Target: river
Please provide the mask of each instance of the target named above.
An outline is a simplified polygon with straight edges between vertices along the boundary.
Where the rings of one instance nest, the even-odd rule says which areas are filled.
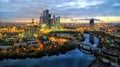
[[[91,62],[91,61],[95,59],[95,56],[90,54],[87,54],[82,52],[78,49],[76,47],[76,49],[69,51],[65,54],[60,54],[57,56],[58,55],[49,56],[45,56],[41,58],[33,58],[19,59],[14,60],[12,59],[7,59],[9,60],[5,59],[2,61],[0,61],[0,67],[87,67]],[[84,34],[85,38],[85,41],[83,41],[89,43],[89,34]],[[94,45],[96,46],[98,43],[98,38],[97,40],[95,36],[94,38],[94,42],[95,40]]]

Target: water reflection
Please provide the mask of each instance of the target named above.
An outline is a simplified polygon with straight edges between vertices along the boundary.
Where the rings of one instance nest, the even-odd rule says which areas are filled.
[[[91,44],[90,41],[90,34],[84,34],[85,40],[84,42],[90,44]],[[97,47],[98,43],[99,43],[99,39],[96,37],[94,37],[94,42],[93,46],[96,47]]]
[[[88,34],[84,34],[85,39],[84,43],[85,42],[90,44],[90,39],[89,41],[90,35]]]
[[[80,49],[76,49],[74,50],[68,51],[67,53],[63,55],[61,54],[58,55],[60,56],[53,55],[55,56],[49,56],[51,57],[46,56],[42,58],[36,58],[38,59],[34,58],[30,59],[31,58],[24,59],[10,60],[12,59],[0,61],[0,67],[85,67],[91,63],[91,61],[95,59],[96,58],[92,55],[85,54],[80,51],[78,50]]]

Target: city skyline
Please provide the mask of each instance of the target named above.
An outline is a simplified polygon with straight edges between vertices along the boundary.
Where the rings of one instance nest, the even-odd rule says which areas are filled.
[[[40,0],[13,0],[15,1],[11,0],[0,0],[0,20],[3,21],[19,21],[17,22],[24,21],[30,21],[32,17],[33,19],[34,17],[37,21],[38,20],[40,16],[40,13],[42,13],[42,11],[46,9],[50,10],[50,14],[51,13],[54,15],[64,17],[94,17],[99,19],[104,20],[108,22],[120,22],[119,20],[120,18],[120,11],[119,13],[120,7],[120,1],[118,0],[113,0],[115,1],[111,0],[71,0],[73,1],[65,0],[61,0],[57,1],[53,0],[48,1]]]

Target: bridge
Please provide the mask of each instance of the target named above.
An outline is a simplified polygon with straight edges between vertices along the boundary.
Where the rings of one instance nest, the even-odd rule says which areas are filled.
[[[116,60],[120,59],[120,52],[106,49],[96,47],[88,43],[82,42],[77,42],[71,41],[72,44],[75,44],[76,48],[77,48],[81,50],[82,49],[89,52],[94,54],[94,52],[98,52],[96,53],[100,55],[105,55],[110,56],[110,57],[115,59],[116,57]]]

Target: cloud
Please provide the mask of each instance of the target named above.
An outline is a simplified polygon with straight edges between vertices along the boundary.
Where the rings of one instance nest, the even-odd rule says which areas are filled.
[[[104,3],[103,0],[99,1],[101,0],[95,0],[91,1],[87,0],[73,0],[75,1],[68,2],[64,2],[61,4],[57,5],[57,7],[73,7],[77,8],[75,7],[80,8],[86,8],[86,7],[98,5]]]
[[[77,17],[82,16],[120,16],[120,0],[0,0],[0,19],[4,20],[11,19],[18,19],[31,18],[29,19],[34,18],[39,18],[40,14],[43,10],[48,9],[50,10],[50,13],[57,15],[63,16],[67,17],[66,16],[70,17],[75,16]]]
[[[114,3],[113,6],[115,7],[119,6],[120,8],[120,3]]]
[[[0,0],[2,2],[9,2],[11,0]]]

